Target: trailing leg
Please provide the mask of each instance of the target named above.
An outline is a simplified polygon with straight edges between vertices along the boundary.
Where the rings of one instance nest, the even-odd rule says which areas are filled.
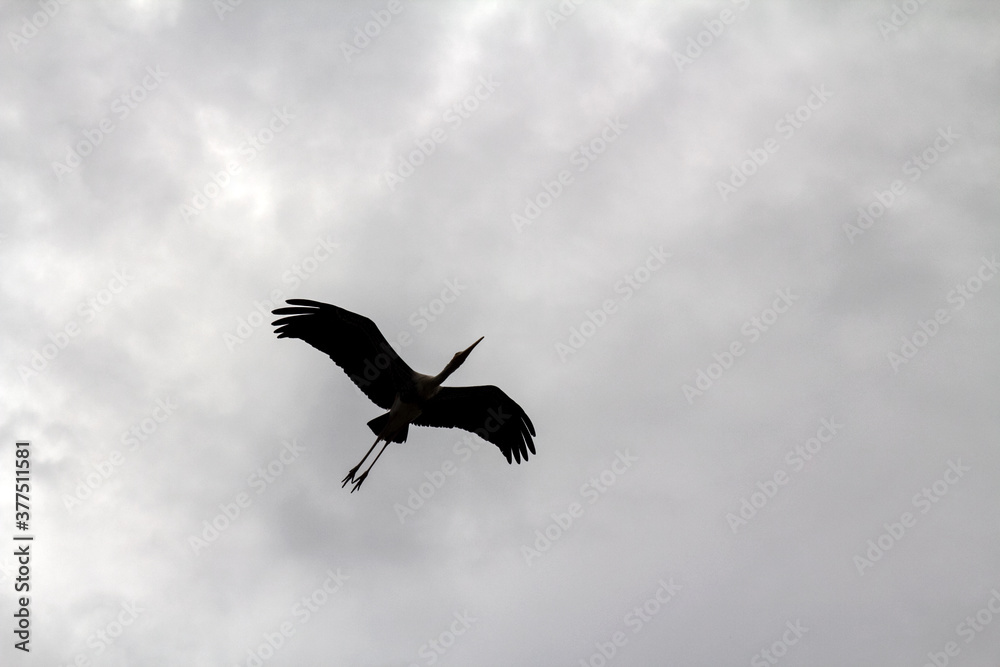
[[[389,443],[387,440],[378,454],[369,466],[354,482],[354,486],[352,489],[352,493],[360,488],[361,485],[378,459],[385,450]]]
[[[344,488],[348,482],[354,482],[357,472],[382,438],[379,436],[359,463],[353,468],[349,472],[342,482],[342,488]]]

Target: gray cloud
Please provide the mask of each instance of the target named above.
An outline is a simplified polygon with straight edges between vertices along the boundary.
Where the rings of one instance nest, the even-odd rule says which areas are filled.
[[[11,470],[16,439],[32,441],[32,653],[43,664],[362,665],[778,664],[820,665],[992,664],[1000,634],[991,624],[997,588],[997,289],[997,10],[987,3],[491,3],[8,3],[0,13],[6,44],[0,66],[8,91],[0,108],[3,289],[3,470]],[[537,457],[510,467],[494,446],[455,430],[414,429],[406,445],[389,448],[360,493],[348,494],[338,483],[372,441],[365,423],[380,412],[315,348],[274,337],[268,312],[289,297],[328,301],[371,317],[416,370],[432,373],[481,335],[486,337],[453,381],[499,385],[525,408],[538,430]],[[0,558],[5,591],[13,588],[13,548]]]

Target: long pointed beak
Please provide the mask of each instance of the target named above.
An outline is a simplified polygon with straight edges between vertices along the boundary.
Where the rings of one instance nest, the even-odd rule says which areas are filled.
[[[439,385],[463,364],[471,352],[483,339],[482,336],[470,346],[464,350],[455,354],[452,359],[438,376],[434,376],[434,381]]]
[[[475,341],[469,348],[460,353],[464,357],[468,356],[475,347],[483,340],[484,336]]]

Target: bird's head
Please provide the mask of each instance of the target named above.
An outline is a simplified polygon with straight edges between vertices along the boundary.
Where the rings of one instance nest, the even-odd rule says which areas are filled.
[[[485,337],[481,337],[466,349],[455,354],[452,361],[455,368],[462,364],[467,359],[471,352],[481,341]]]
[[[466,360],[473,350],[484,337],[481,337],[466,349],[455,354],[446,367],[446,373],[450,375],[452,373]]]
[[[480,337],[479,339],[466,349],[455,354],[450,362],[446,366],[443,371],[434,378],[438,385],[442,382],[454,372],[458,369],[461,364],[467,359],[471,352],[484,337]]]

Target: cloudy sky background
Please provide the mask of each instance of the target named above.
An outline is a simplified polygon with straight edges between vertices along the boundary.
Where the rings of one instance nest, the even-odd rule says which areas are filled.
[[[209,665],[269,665],[599,665],[614,646],[613,665],[766,665],[765,648],[789,665],[922,665],[951,646],[950,665],[991,665],[1000,651],[1000,622],[987,605],[1000,585],[998,399],[998,71],[1000,11],[993,2],[791,2],[563,3],[465,3],[266,3],[247,0],[235,7],[207,2],[67,3],[10,2],[2,7],[4,96],[0,104],[2,373],[0,539],[14,534],[10,485],[15,439],[32,441],[32,653],[12,649],[13,546],[1,558],[4,664]],[[372,317],[415,369],[436,374],[453,353],[486,336],[452,382],[497,384],[523,406],[537,426],[537,457],[510,467],[495,447],[452,430],[419,429],[385,453],[360,492],[350,495],[339,482],[372,442],[365,422],[380,413],[331,361],[301,341],[276,340],[261,312],[292,296],[330,302]],[[755,154],[762,163],[732,192],[719,186]],[[820,434],[827,442],[807,461],[794,452]],[[744,523],[735,522],[744,500],[761,505]],[[860,206],[879,215],[855,230]]]

